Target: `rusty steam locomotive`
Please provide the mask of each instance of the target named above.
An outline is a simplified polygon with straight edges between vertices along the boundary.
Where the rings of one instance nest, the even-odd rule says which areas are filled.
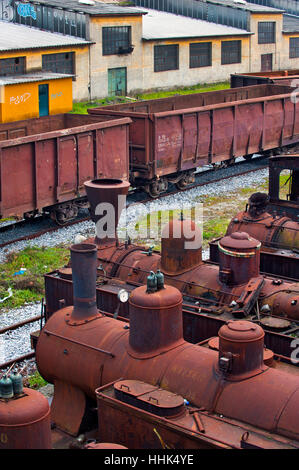
[[[163,441],[172,448],[242,448],[242,443],[263,448],[299,448],[299,377],[289,369],[281,370],[279,365],[269,367],[264,348],[264,332],[261,326],[245,320],[228,321],[219,329],[217,350],[186,342],[183,337],[182,294],[177,288],[165,284],[158,272],[155,284],[150,275],[146,284],[134,289],[129,298],[130,324],[98,312],[96,298],[97,260],[98,247],[94,244],[85,243],[71,246],[74,294],[74,306],[65,307],[53,314],[40,333],[36,349],[36,357],[39,371],[46,380],[54,384],[54,397],[51,408],[51,416],[57,428],[73,436],[78,435],[86,418],[86,413],[97,399],[98,405],[99,439],[108,442],[116,442],[131,448],[156,448],[161,446],[153,430],[153,426]]]
[[[183,296],[184,340],[196,343],[217,335],[219,329],[228,319],[245,318],[261,324],[266,328],[266,346],[278,355],[289,358],[292,353],[292,342],[298,329],[299,311],[299,290],[297,281],[268,275],[262,275],[259,270],[261,245],[260,241],[248,235],[244,229],[227,235],[217,242],[219,264],[202,260],[202,248],[185,250],[186,233],[193,235],[190,240],[202,237],[193,221],[187,220],[173,220],[162,230],[161,253],[127,241],[120,243],[115,232],[105,239],[89,239],[86,243],[96,243],[98,264],[97,291],[97,305],[100,310],[116,317],[129,318],[129,310],[126,298],[137,287],[145,283],[150,272],[160,270],[167,284],[177,288]],[[73,296],[72,285],[72,267],[69,265],[59,270],[45,275],[46,301],[46,319],[63,306],[71,305]],[[116,209],[115,228],[120,210],[118,206],[118,194],[125,195],[130,185],[126,182],[110,180],[96,180],[85,184],[94,220],[96,224],[102,217],[94,213],[99,202],[110,202]]]
[[[47,321],[37,337],[36,358],[39,371],[47,381],[54,384],[54,396],[51,408],[51,418],[55,427],[50,445],[48,411],[44,401],[40,399],[40,416],[35,417],[39,427],[40,447],[59,446],[66,437],[96,429],[95,437],[102,442],[115,442],[129,448],[299,448],[299,381],[296,367],[290,362],[292,336],[267,330],[264,313],[277,321],[282,314],[293,332],[298,318],[298,283],[261,275],[259,271],[260,242],[243,231],[236,231],[218,241],[219,265],[202,261],[201,246],[194,250],[185,250],[186,232],[196,238],[198,229],[192,220],[173,220],[163,229],[161,254],[127,242],[120,243],[115,232],[71,246],[71,264],[60,271],[46,276],[47,306]],[[128,192],[129,182],[104,179],[88,181],[85,185],[95,223],[102,219],[96,209],[98,202],[109,201],[115,208],[115,227],[121,210],[118,204]],[[24,422],[16,422],[13,431],[7,420],[25,397],[30,410],[30,396],[25,389],[23,396],[6,398],[5,422],[0,427],[9,436],[17,430],[24,434]]]

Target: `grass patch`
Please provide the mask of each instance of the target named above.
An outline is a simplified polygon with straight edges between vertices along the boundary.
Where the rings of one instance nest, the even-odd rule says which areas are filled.
[[[230,88],[229,82],[222,82],[220,83],[216,83],[212,85],[210,84],[198,84],[190,87],[176,88],[171,90],[159,91],[141,94],[138,94],[136,98],[144,100],[163,98],[178,95],[182,95],[214,91]]]
[[[44,274],[64,266],[68,262],[69,256],[69,249],[63,246],[45,247],[40,248],[36,247],[29,247],[19,252],[12,252],[8,254],[6,263],[0,264],[0,298],[7,296],[8,287],[13,290],[13,296],[9,298],[0,304],[0,308],[8,308],[19,307],[26,302],[40,301],[44,294]],[[19,272],[22,267],[26,269],[25,274],[16,275],[15,273]]]
[[[16,220],[15,217],[8,217],[0,219],[0,223],[8,221],[12,221]]]
[[[73,108],[71,112],[77,114],[87,114],[87,109],[90,108],[115,104],[123,103],[132,101],[132,98],[138,100],[143,100],[156,99],[168,97],[177,95],[181,95],[197,93],[220,90],[229,88],[230,86],[229,82],[220,82],[222,83],[208,84],[199,84],[189,87],[176,88],[174,89],[160,91],[156,91],[133,95],[131,97],[119,96],[113,96],[100,99],[89,102],[83,102],[73,103]]]
[[[24,381],[24,386],[30,388],[34,389],[38,389],[42,387],[47,385],[47,383],[41,376],[37,370],[32,376],[27,377]]]
[[[228,225],[231,219],[231,217],[224,217],[220,216],[220,217],[213,218],[209,220],[206,220],[203,225],[204,229],[203,232],[203,242],[207,241],[208,242],[215,238],[221,237],[225,235]]]

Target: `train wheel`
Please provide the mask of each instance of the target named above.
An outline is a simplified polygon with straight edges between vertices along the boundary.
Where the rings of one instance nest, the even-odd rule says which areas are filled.
[[[78,215],[78,208],[76,205],[72,204],[64,204],[66,205],[61,205],[53,209],[51,213],[50,212],[50,217],[59,225],[63,226]]]
[[[147,191],[150,197],[154,199],[154,198],[158,198],[161,193],[160,186],[157,181],[153,181],[148,187],[148,189]]]
[[[184,176],[177,182],[175,184],[178,189],[181,190],[194,183],[195,179],[193,171],[188,173],[184,174]]]
[[[181,190],[187,187],[189,183],[187,182],[185,178],[182,178],[181,180],[176,183],[175,182],[175,187],[176,185],[177,189]]]
[[[168,182],[167,178],[161,178],[158,180],[152,181],[149,185],[147,189],[147,191],[151,198],[155,198],[159,197],[161,193],[166,192],[168,188]]]
[[[33,219],[38,212],[39,211],[35,210],[33,211],[24,213],[23,217],[24,217],[25,220],[29,220]]]

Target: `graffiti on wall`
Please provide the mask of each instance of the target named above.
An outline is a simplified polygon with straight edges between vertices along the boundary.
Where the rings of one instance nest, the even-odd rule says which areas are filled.
[[[62,91],[59,92],[54,94],[51,94],[51,99],[55,99],[63,95]]]
[[[10,104],[14,104],[17,105],[21,103],[25,103],[31,96],[31,93],[27,92],[22,95],[19,96],[19,95],[15,97],[13,96],[10,97]]]
[[[17,7],[17,13],[22,17],[27,17],[31,16],[35,21],[36,19],[36,12],[34,8],[35,7],[28,3],[20,3]]]
[[[13,20],[14,13],[13,8],[11,4],[11,0],[2,0],[0,3],[0,17],[3,21],[7,21],[9,22]]]

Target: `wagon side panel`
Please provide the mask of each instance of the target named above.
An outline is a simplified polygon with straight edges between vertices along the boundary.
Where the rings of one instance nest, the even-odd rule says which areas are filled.
[[[95,161],[96,161],[95,177],[108,178],[112,178],[128,180],[129,176],[129,158],[128,135],[128,124],[111,127],[108,127],[97,130],[95,139],[96,145],[95,155],[96,155]]]
[[[57,201],[62,202],[74,199],[77,195],[78,182],[77,181],[77,143],[75,135],[70,135],[65,137],[59,137],[56,139],[57,155]]]
[[[33,145],[30,143],[25,145],[5,148],[1,149],[1,217],[15,216],[23,216],[24,212],[30,211],[35,209],[35,197],[34,190],[35,186],[33,160],[34,153],[32,152]]]

